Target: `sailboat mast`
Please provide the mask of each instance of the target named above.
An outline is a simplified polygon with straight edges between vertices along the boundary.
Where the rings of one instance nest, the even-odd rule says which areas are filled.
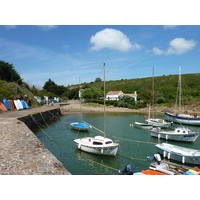
[[[105,72],[106,74],[106,67],[104,62],[104,137],[106,137],[106,103],[105,105],[106,97],[106,92],[105,90],[106,86],[105,88],[106,77]]]
[[[152,102],[152,107],[153,115],[152,113],[154,119],[154,95],[155,97],[154,92],[154,67],[152,67],[152,92],[153,90],[152,97],[153,95]]]
[[[81,99],[81,95],[80,88],[81,90],[80,83],[80,76],[79,78],[79,93],[80,107],[80,122],[82,122],[82,110]]]
[[[179,66],[179,108],[181,112],[182,110],[182,106],[181,108],[182,102],[182,91],[181,78],[181,66]]]

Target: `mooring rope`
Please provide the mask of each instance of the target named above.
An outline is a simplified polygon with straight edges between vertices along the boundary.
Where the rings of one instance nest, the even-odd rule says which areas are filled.
[[[46,125],[49,127],[49,126],[45,120],[42,115],[42,113],[40,113],[41,116]]]

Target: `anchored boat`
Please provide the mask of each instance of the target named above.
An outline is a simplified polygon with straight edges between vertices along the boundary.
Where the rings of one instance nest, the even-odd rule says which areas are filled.
[[[157,127],[150,130],[150,132],[152,137],[156,137],[160,139],[170,140],[186,142],[193,142],[199,137],[200,133],[200,132],[192,132],[190,129],[182,127],[175,128],[175,129],[171,131],[163,130],[161,128]]]
[[[200,165],[200,150],[192,149],[178,146],[170,144],[164,143],[160,144],[155,145],[156,149],[157,147],[158,153],[159,153],[163,155],[163,157],[167,157],[169,159],[175,160],[180,162],[185,163],[197,165]]]
[[[79,149],[86,152],[96,154],[107,155],[111,156],[115,156],[117,152],[119,144],[118,143],[114,143],[111,139],[107,138],[106,137],[106,121],[105,114],[106,116],[105,107],[105,63],[104,66],[104,133],[103,131],[104,137],[100,136],[92,137],[88,137],[77,139],[74,140],[74,141],[78,148]]]

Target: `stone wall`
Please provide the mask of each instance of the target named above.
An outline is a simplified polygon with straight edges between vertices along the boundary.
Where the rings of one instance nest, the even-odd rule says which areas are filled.
[[[17,119],[25,123],[29,129],[36,128],[34,127],[39,126],[36,124],[40,124],[45,125],[45,122],[47,122],[54,119],[58,118],[62,115],[61,114],[60,108],[55,108],[57,109],[54,109],[46,111],[36,113],[27,115],[27,116],[20,117]]]

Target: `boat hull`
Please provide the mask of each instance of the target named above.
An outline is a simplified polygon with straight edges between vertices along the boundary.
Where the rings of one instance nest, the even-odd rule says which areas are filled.
[[[179,153],[176,152],[163,147],[163,149],[161,146],[157,145],[155,145],[157,149],[158,153],[162,154],[163,156],[164,157],[165,157],[169,159],[175,160],[182,163],[194,164],[195,165],[200,165],[200,155],[196,156],[192,155],[191,156]]]
[[[160,124],[159,120],[156,120],[149,119],[145,120],[148,124],[154,126],[154,127],[158,127],[169,128],[171,125],[171,123],[167,122],[161,122]]]
[[[134,122],[135,127],[146,129],[148,129],[152,128],[152,125],[138,122]]]
[[[183,124],[188,125],[200,125],[200,119],[199,117],[195,118],[183,117],[173,114],[165,112],[165,120],[174,122],[175,123]]]
[[[89,153],[102,155],[115,156],[117,153],[119,144],[118,146],[118,144],[114,144],[110,146],[101,147],[93,146],[92,146],[88,143],[87,145],[86,142],[81,142],[81,139],[76,139],[78,140],[74,140],[74,141],[78,148],[79,149],[81,150]]]
[[[82,131],[87,131],[92,128],[92,127],[84,123],[74,122],[76,123],[70,123],[70,127],[75,130]]]
[[[154,137],[159,138],[157,139],[171,140],[185,142],[193,142],[198,138],[199,134],[200,133],[182,134],[172,134],[161,132],[151,130],[151,136]]]

